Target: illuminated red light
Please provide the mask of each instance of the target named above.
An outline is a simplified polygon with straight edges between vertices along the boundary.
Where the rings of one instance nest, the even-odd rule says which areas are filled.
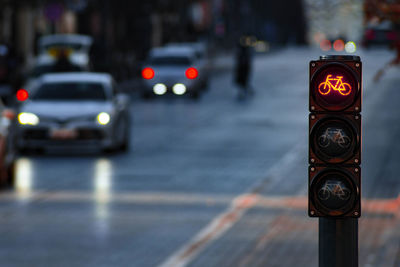
[[[19,89],[16,94],[17,100],[19,101],[23,101],[27,100],[29,96],[28,92],[24,89]]]
[[[151,79],[153,78],[155,74],[153,69],[148,67],[146,69],[145,67],[142,71],[142,77],[145,79]]]
[[[198,72],[196,68],[192,67],[191,67],[187,69],[185,73],[185,74],[188,79],[193,79],[197,78],[198,74]]]
[[[341,95],[345,96],[350,94],[352,89],[350,85],[351,84],[345,83],[343,81],[343,76],[337,76],[333,79],[333,75],[329,74],[326,78],[325,81],[320,83],[318,87],[318,90],[321,95],[326,95],[332,93],[330,92],[336,91],[340,93]]]
[[[345,47],[345,44],[343,40],[339,39],[335,41],[333,45],[334,50],[337,51],[343,51]]]

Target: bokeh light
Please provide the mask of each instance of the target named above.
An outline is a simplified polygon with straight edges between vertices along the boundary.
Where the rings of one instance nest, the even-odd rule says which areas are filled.
[[[19,89],[16,94],[16,97],[18,101],[23,101],[27,100],[29,96],[28,92],[24,89]]]
[[[187,69],[185,73],[185,74],[188,79],[193,79],[197,78],[198,74],[198,72],[196,68],[192,67],[191,67]]]
[[[331,49],[332,46],[331,43],[328,39],[325,39],[320,42],[320,46],[321,50],[326,51],[332,50]]]
[[[142,77],[145,79],[151,79],[153,78],[155,74],[153,69],[148,67],[146,69],[145,67],[142,71]]]
[[[182,95],[186,93],[187,90],[185,85],[180,83],[177,83],[179,84],[175,84],[173,87],[173,90],[174,94],[178,95]]]
[[[356,44],[352,41],[350,41],[346,43],[345,47],[345,51],[348,53],[352,53],[356,52]]]
[[[158,83],[153,86],[153,92],[157,95],[162,95],[166,93],[167,92],[167,88],[166,85],[165,85],[161,83]]]
[[[98,114],[97,119],[99,123],[99,124],[104,125],[108,124],[110,121],[110,116],[109,114],[105,112],[102,112]]]
[[[345,47],[344,41],[340,39],[339,39],[335,41],[333,45],[334,50],[337,51],[343,51]]]

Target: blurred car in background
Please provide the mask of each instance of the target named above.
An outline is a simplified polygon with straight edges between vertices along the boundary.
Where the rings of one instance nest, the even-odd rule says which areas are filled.
[[[89,66],[89,54],[91,46],[93,42],[91,37],[85,35],[71,34],[58,34],[54,35],[49,35],[41,37],[38,42],[38,51],[37,64],[42,65],[52,65],[56,63],[58,58],[61,56],[61,53],[65,53],[71,63],[72,64],[84,70],[88,70]]]
[[[196,56],[196,51],[190,47],[164,47],[160,48],[155,48],[150,51],[148,59],[142,71],[142,75],[144,82],[142,89],[142,97],[148,97],[158,95],[172,94],[179,95],[188,95],[194,98],[197,98],[202,90],[207,86],[207,78],[206,73],[203,72],[203,68],[201,63]]]
[[[169,43],[164,46],[167,48],[185,48],[185,47],[193,49],[195,53],[196,58],[201,61],[206,61],[207,59],[208,54],[207,52],[207,48],[206,44],[198,42],[183,42],[179,43],[177,42],[175,43]]]
[[[29,88],[33,86],[36,79],[42,75],[48,73],[71,72],[86,71],[90,71],[90,65],[89,54],[92,43],[93,42],[91,37],[85,35],[69,34],[58,34],[54,35],[49,35],[41,37],[38,42],[38,55],[34,60],[33,64],[28,66],[28,70],[25,78],[24,87]]]
[[[377,23],[369,23],[366,28],[363,36],[362,43],[364,47],[368,48],[372,46],[390,46],[395,41],[400,38],[399,34],[394,27],[393,22],[387,20]]]
[[[0,115],[1,113],[0,122],[0,186],[11,185],[14,181],[15,169],[15,164],[16,152],[14,143],[15,117],[15,112],[12,110],[4,106],[3,102],[0,99]]]
[[[130,130],[129,97],[125,94],[119,92],[112,77],[108,74],[82,72],[74,73],[46,74],[40,77],[34,88],[30,88],[30,98],[20,106],[18,117],[17,138],[17,146],[19,150],[46,148],[52,146],[64,147],[85,146],[92,146],[97,147],[104,151],[127,150],[129,146]]]
[[[171,48],[178,48],[176,49],[182,48],[187,49],[185,48],[193,49],[195,53],[196,61],[195,65],[200,73],[202,73],[203,82],[204,82],[203,88],[206,89],[208,85],[208,80],[210,64],[208,56],[208,52],[207,47],[205,43],[197,42],[183,42],[181,43],[169,43],[164,47]]]

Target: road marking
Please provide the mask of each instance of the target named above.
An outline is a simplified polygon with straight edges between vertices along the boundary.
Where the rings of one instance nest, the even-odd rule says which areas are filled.
[[[268,170],[265,178],[254,184],[247,190],[248,194],[243,194],[233,199],[229,206],[225,211],[218,215],[186,244],[185,244],[162,263],[158,267],[184,267],[202,251],[214,241],[224,234],[228,230],[244,215],[247,210],[254,206],[257,201],[257,197],[256,193],[262,189],[267,181],[278,179],[279,170],[281,170],[282,166],[290,166],[298,158],[297,156],[301,150],[303,144],[300,143],[287,153],[274,165]]]
[[[222,235],[229,229],[242,217],[244,213],[256,203],[257,196],[253,194],[245,194],[239,196],[233,200],[229,208],[224,212],[215,218],[193,238],[189,243],[185,245],[159,266],[162,267],[181,267],[185,266],[209,244],[214,240],[218,239]]]
[[[231,195],[191,194],[176,192],[149,192],[127,193],[116,193],[110,192],[105,199],[102,194],[88,192],[66,191],[50,191],[48,192],[34,191],[22,201],[25,203],[44,202],[62,203],[67,202],[71,203],[76,202],[84,202],[121,203],[141,205],[204,205],[208,206],[225,205],[230,204],[236,201],[237,205],[253,207],[280,209],[303,210],[307,209],[308,203],[308,197],[303,195],[297,196],[278,196],[268,197],[253,193],[241,195],[233,200]],[[397,198],[387,199],[362,199],[362,210],[363,214],[380,215],[391,215],[400,217],[400,194]],[[0,203],[19,201],[19,193],[8,192],[0,195]]]

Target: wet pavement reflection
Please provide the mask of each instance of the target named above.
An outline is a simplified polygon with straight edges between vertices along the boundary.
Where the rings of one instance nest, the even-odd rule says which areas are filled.
[[[16,170],[15,185],[15,189],[19,201],[26,202],[31,196],[32,192],[32,188],[34,180],[33,176],[34,174],[32,161],[28,158],[21,158],[16,161]]]

